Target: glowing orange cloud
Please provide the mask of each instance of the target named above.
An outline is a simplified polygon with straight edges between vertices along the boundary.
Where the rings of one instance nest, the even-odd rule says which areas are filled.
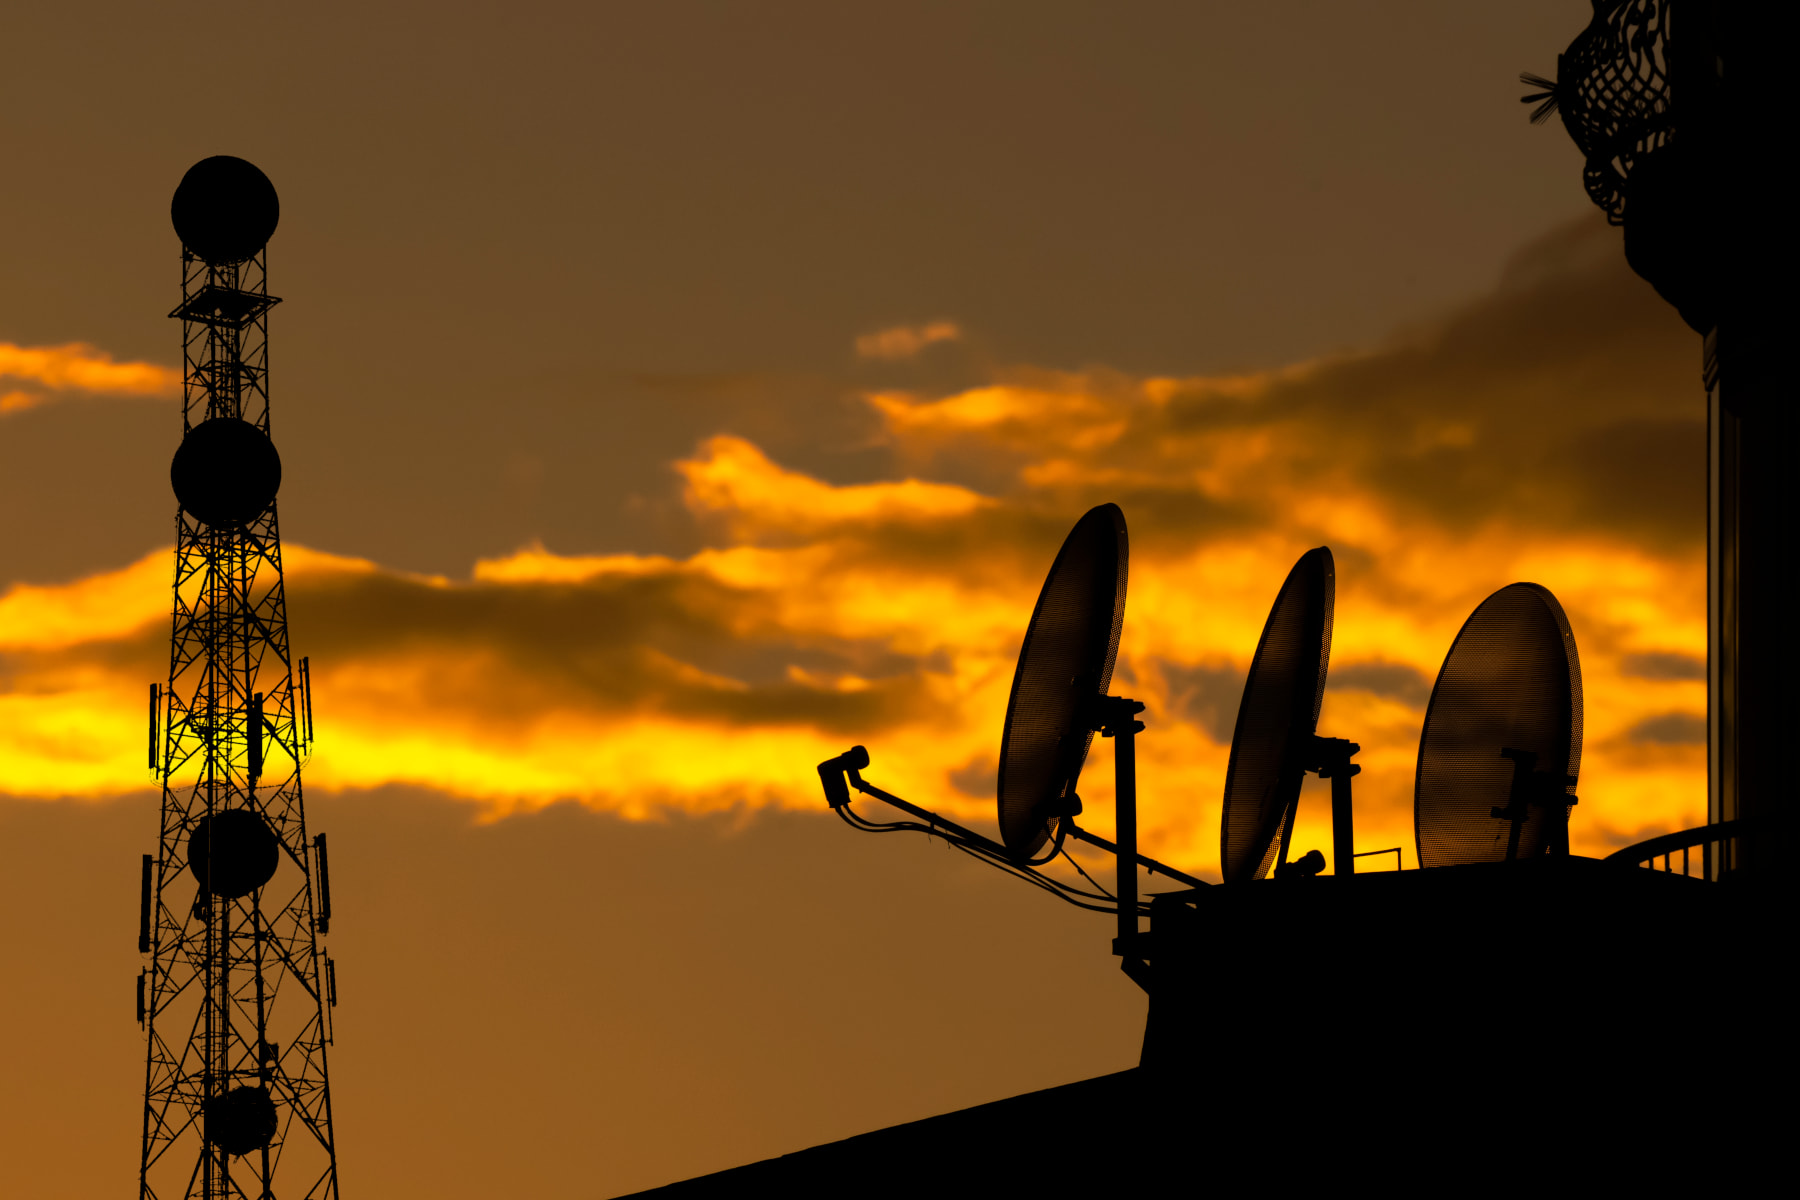
[[[752,444],[740,438],[719,436],[704,443],[700,457],[675,464],[686,482],[686,501],[695,512],[725,516],[742,537],[762,533],[813,534],[850,524],[929,522],[962,517],[995,502],[961,487],[916,480],[834,487],[804,475],[781,469]]]
[[[1704,816],[1704,569],[1686,454],[1699,448],[1698,400],[1641,366],[1653,337],[1625,322],[1613,342],[1562,338],[1552,317],[1564,292],[1616,285],[1582,278],[1488,300],[1431,335],[1381,350],[1226,378],[1174,379],[1019,370],[943,396],[885,392],[867,398],[896,460],[912,473],[843,487],[785,468],[743,438],[713,437],[675,466],[689,509],[714,540],[692,556],[560,555],[537,545],[474,566],[467,580],[419,577],[289,546],[290,615],[297,651],[312,655],[320,749],[306,776],[315,789],[415,783],[476,802],[493,815],[566,798],[640,818],[666,811],[820,805],[812,764],[857,742],[868,744],[883,785],[971,822],[990,821],[994,764],[1014,661],[1037,588],[1063,534],[1087,506],[1117,500],[1132,526],[1130,596],[1115,688],[1149,704],[1139,755],[1146,843],[1191,869],[1216,871],[1220,792],[1242,678],[1276,589],[1299,553],[1329,543],[1338,563],[1336,634],[1321,731],[1361,742],[1357,832],[1362,849],[1411,845],[1412,770],[1429,685],[1463,618],[1492,590],[1521,579],[1545,584],[1564,602],[1581,648],[1588,716],[1574,846],[1591,854]],[[0,599],[0,791],[98,797],[143,787],[143,685],[165,671],[169,558],[160,551],[127,568],[54,587],[16,587]],[[1090,825],[1106,831],[1112,774],[1101,742],[1082,782]],[[1325,803],[1305,799],[1296,835],[1302,847],[1329,843]],[[971,450],[1007,467],[981,489],[953,474]],[[1600,377],[1590,361],[1610,355],[1623,366]]]
[[[950,321],[936,321],[917,327],[897,326],[858,336],[855,341],[855,348],[859,356],[870,359],[897,360],[913,358],[931,344],[960,340],[963,335],[959,326]]]
[[[154,396],[178,394],[182,384],[181,371],[146,362],[115,362],[110,355],[88,344],[76,343],[47,347],[22,347],[9,343],[0,343],[0,382],[9,379],[36,384],[49,392],[13,388],[0,393],[0,415],[36,407],[58,397],[50,394],[77,391],[103,394]]]
[[[365,787],[403,780],[479,800],[497,813],[570,796],[639,817],[667,808],[816,803],[809,764],[857,739],[872,744],[884,779],[973,820],[986,817],[985,798],[960,791],[992,761],[1017,644],[1037,580],[1026,566],[999,580],[951,559],[938,570],[843,566],[869,547],[839,538],[779,548],[733,545],[678,559],[630,556],[564,558],[538,548],[478,565],[469,583],[401,576],[291,546],[288,555],[296,634],[305,649],[309,621],[351,619],[362,606],[395,613],[348,640],[328,629],[312,651],[324,751],[308,772],[314,787]],[[1557,589],[1584,638],[1590,720],[1582,828],[1608,842],[1687,818],[1695,805],[1702,763],[1692,748],[1635,745],[1628,734],[1641,721],[1671,711],[1700,712],[1699,684],[1628,679],[1619,664],[1633,653],[1701,654],[1696,572],[1608,542],[1572,538],[1549,544],[1497,527],[1471,543],[1438,535],[1379,572],[1342,572],[1335,662],[1342,678],[1371,662],[1428,681],[1464,614],[1492,584],[1529,576]],[[1177,554],[1137,553],[1119,685],[1150,703],[1151,735],[1142,740],[1147,836],[1185,862],[1210,865],[1234,692],[1279,578],[1309,538],[1265,530]],[[35,658],[0,700],[5,790],[33,794],[108,794],[141,787],[139,689],[157,671],[166,604],[166,553],[62,588],[17,587],[0,601],[0,647]],[[1398,698],[1354,686],[1330,691],[1323,726],[1363,742],[1362,829],[1374,841],[1405,844],[1421,694]],[[663,647],[578,636],[585,603],[610,621],[659,606]],[[776,655],[781,670],[742,678],[689,659],[717,658],[721,645]],[[518,628],[550,622],[545,643],[600,666],[591,691],[567,664],[547,665]],[[140,678],[127,680],[85,651],[132,641],[141,647]],[[1210,669],[1225,681],[1211,714],[1201,711],[1186,680]],[[884,688],[891,704],[862,706],[865,728],[845,729],[829,715]],[[1110,781],[1102,761],[1087,778],[1090,807],[1102,828]],[[462,608],[448,628],[409,629],[409,614],[430,615],[445,603]],[[742,451],[726,446],[723,457],[692,462],[721,471]],[[1325,840],[1318,813],[1300,831]]]

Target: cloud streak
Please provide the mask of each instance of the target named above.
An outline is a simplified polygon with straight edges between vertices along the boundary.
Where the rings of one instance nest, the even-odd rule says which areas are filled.
[[[1686,356],[1685,332],[1619,265],[1610,230],[1582,227],[1532,250],[1498,292],[1435,328],[1383,348],[1232,378],[1149,378],[1018,369],[946,396],[885,392],[866,397],[900,477],[840,486],[782,466],[744,438],[714,436],[673,467],[709,546],[689,556],[558,555],[538,545],[476,564],[466,580],[413,576],[292,546],[287,551],[294,644],[312,656],[320,750],[306,777],[315,789],[418,783],[505,812],[566,798],[629,815],[820,803],[811,764],[857,741],[869,745],[884,785],[969,820],[984,820],[1012,667],[1038,585],[1061,536],[1087,506],[1116,500],[1132,525],[1131,589],[1117,685],[1150,705],[1139,749],[1146,842],[1189,866],[1216,871],[1219,798],[1240,683],[1275,590],[1301,551],[1329,543],[1338,561],[1337,635],[1321,732],[1360,741],[1359,842],[1410,845],[1412,771],[1428,685],[1466,614],[1493,589],[1523,578],[1550,586],[1568,610],[1583,652],[1589,729],[1574,842],[1589,853],[1702,818],[1704,683],[1690,667],[1705,656],[1699,395],[1670,364]],[[57,587],[16,587],[0,599],[0,791],[100,797],[142,787],[142,685],[165,671],[167,551],[132,566]],[[1112,781],[1102,750],[1082,780],[1093,825],[1104,830]],[[1326,804],[1307,800],[1295,845],[1329,842]],[[957,475],[975,457],[988,483]]]
[[[0,343],[0,416],[27,410],[61,399],[70,391],[104,395],[151,397],[178,395],[183,384],[180,370],[145,362],[118,362],[105,352],[81,342],[55,346],[23,347],[10,343]]]
[[[872,360],[899,361],[913,358],[933,344],[962,340],[963,334],[958,324],[948,321],[937,321],[918,326],[896,326],[860,335],[855,340],[855,348],[859,357]]]

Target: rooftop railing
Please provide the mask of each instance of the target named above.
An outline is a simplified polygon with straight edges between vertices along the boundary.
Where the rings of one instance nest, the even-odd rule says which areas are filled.
[[[1738,864],[1740,838],[1751,831],[1752,819],[1744,818],[1679,831],[1652,838],[1617,851],[1607,856],[1605,861],[1694,877],[1698,866],[1698,878],[1715,881],[1731,873]]]

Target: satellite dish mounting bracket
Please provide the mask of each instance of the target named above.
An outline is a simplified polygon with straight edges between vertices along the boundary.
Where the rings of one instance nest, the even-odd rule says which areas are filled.
[[[1577,783],[1577,779],[1564,775],[1559,786],[1552,772],[1535,770],[1539,754],[1533,751],[1503,746],[1499,755],[1510,760],[1514,769],[1508,804],[1491,808],[1493,818],[1509,822],[1507,861],[1516,860],[1524,825],[1533,806],[1549,808],[1553,826],[1548,853],[1565,856],[1569,854],[1568,829],[1568,809],[1578,802],[1578,798],[1566,790]]]
[[[1350,761],[1360,750],[1360,745],[1345,739],[1315,735],[1311,736],[1302,753],[1301,771],[1332,781],[1333,860],[1337,874],[1354,874],[1353,793],[1351,779],[1361,772],[1362,767]],[[1311,878],[1323,873],[1328,863],[1321,852],[1312,849],[1296,860],[1289,861],[1288,851],[1297,815],[1299,799],[1297,792],[1286,812],[1282,825],[1278,859],[1275,872],[1277,878]]]
[[[1101,736],[1111,738],[1123,733],[1130,736],[1145,730],[1144,722],[1135,719],[1136,715],[1144,711],[1146,706],[1141,702],[1123,697],[1105,696],[1098,699],[1095,704],[1095,722],[1093,727]]]
[[[1352,778],[1361,772],[1361,766],[1350,761],[1360,750],[1360,745],[1345,739],[1314,735],[1310,742],[1305,769],[1332,783],[1333,867],[1336,874],[1345,875],[1354,873],[1355,850],[1354,845]]]
[[[1087,843],[1115,856],[1118,935],[1113,943],[1113,953],[1122,959],[1122,969],[1138,985],[1149,991],[1150,971],[1143,934],[1138,929],[1139,906],[1136,873],[1140,865],[1153,875],[1159,873],[1191,888],[1208,886],[1202,881],[1138,853],[1135,736],[1147,727],[1136,717],[1146,709],[1143,703],[1126,697],[1098,696],[1090,709],[1093,730],[1114,741],[1115,755],[1116,844],[1081,828],[1071,819],[1060,820],[1057,832]]]
[[[1136,872],[1138,865],[1135,736],[1146,728],[1143,722],[1135,718],[1146,709],[1144,703],[1124,697],[1104,696],[1096,699],[1093,709],[1094,728],[1103,737],[1114,739],[1116,819],[1116,895],[1118,899],[1118,937],[1113,950],[1122,960],[1122,968],[1133,981],[1148,990],[1148,968],[1140,941]],[[1073,821],[1063,821],[1078,838],[1085,832],[1073,827]]]

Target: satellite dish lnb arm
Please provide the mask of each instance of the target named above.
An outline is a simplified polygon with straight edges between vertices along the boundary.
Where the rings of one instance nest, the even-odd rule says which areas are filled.
[[[819,764],[817,768],[828,803],[841,816],[848,816],[851,787],[897,808],[925,824],[929,829],[956,838],[972,850],[1004,861],[1008,859],[1004,847],[960,825],[864,781],[859,772],[871,763],[867,750],[859,745],[843,754]]]
[[[1198,888],[1210,886],[1207,882],[1193,877],[1140,853],[1134,856],[1136,863],[1154,875],[1160,874],[1192,888]],[[1080,827],[1070,817],[1065,824],[1068,837],[1090,844],[1109,854],[1118,855],[1118,848],[1115,843]]]
[[[924,808],[914,805],[863,780],[854,767],[847,771],[850,784],[857,790],[887,803],[924,822],[932,828],[953,836],[970,848],[992,857],[1004,860],[1008,857],[1003,846],[979,834]]]
[[[942,838],[947,844],[1035,885],[1078,907],[1096,912],[1115,913],[1118,899],[1102,892],[1091,892],[1046,875],[1029,864],[1014,861],[1003,845],[862,780],[859,771],[870,763],[866,749],[859,747],[819,764],[818,769],[825,794],[832,810],[851,827],[868,832],[921,832]],[[898,808],[913,820],[876,823],[855,812],[851,805],[850,788]]]

